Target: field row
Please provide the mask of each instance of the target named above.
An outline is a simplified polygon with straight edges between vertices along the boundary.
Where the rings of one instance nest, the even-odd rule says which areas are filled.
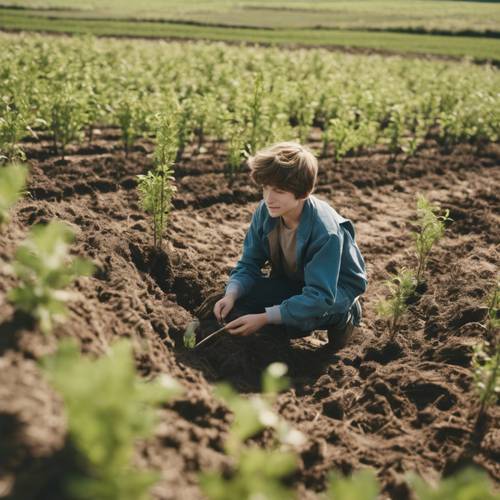
[[[94,128],[100,124],[119,126],[124,147],[128,151],[141,136],[156,138],[158,144],[168,136],[179,158],[187,144],[197,141],[199,149],[207,136],[228,145],[228,173],[232,175],[240,169],[244,158],[261,147],[278,140],[293,139],[306,142],[314,127],[319,127],[321,144],[316,152],[321,156],[333,155],[337,161],[347,154],[379,144],[387,146],[392,154],[414,155],[428,137],[434,136],[445,147],[465,141],[481,144],[497,140],[500,128],[500,76],[494,68],[457,64],[338,55],[319,50],[293,52],[294,57],[275,49],[234,48],[221,44],[138,43],[133,45],[110,41],[3,36],[0,40],[4,48],[0,57],[2,69],[0,112],[0,153],[8,160],[24,157],[20,142],[27,137],[49,132],[55,149],[63,158],[68,144],[84,141],[92,145]]]

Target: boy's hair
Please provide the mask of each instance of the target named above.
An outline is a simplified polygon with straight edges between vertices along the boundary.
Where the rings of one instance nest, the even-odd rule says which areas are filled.
[[[317,178],[318,164],[316,157],[308,148],[292,141],[287,141],[274,144],[257,152],[254,156],[249,157],[248,162],[251,172],[251,178],[260,186],[268,185],[293,193],[296,198],[304,198],[314,190]]]

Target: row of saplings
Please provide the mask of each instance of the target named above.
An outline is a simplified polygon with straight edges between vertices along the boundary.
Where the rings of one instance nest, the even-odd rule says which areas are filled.
[[[134,446],[137,440],[152,436],[157,407],[183,395],[180,384],[165,374],[155,380],[145,380],[135,373],[132,348],[129,341],[120,340],[106,352],[106,356],[95,359],[80,355],[80,348],[71,338],[60,342],[57,352],[40,360],[39,364],[48,380],[63,398],[68,420],[67,450],[71,450],[74,460],[65,461],[67,469],[59,473],[58,498],[85,499],[148,499],[150,488],[159,478],[159,474],[133,466]],[[306,438],[272,410],[278,393],[288,386],[285,364],[275,363],[268,367],[263,376],[263,393],[242,398],[226,384],[217,385],[214,392],[227,406],[234,416],[225,444],[229,467],[222,471],[201,471],[198,475],[199,486],[208,498],[232,500],[236,498],[287,499],[294,497],[293,484],[300,452],[306,445]],[[11,273],[19,285],[8,292],[7,297],[18,313],[31,318],[45,334],[50,335],[57,321],[62,320],[67,312],[66,303],[73,296],[66,289],[77,276],[91,276],[95,267],[89,260],[69,257],[69,246],[74,237],[72,230],[60,220],[35,225],[24,242],[20,244],[11,263],[2,263],[1,273]],[[392,296],[380,303],[379,312],[389,318],[392,335],[396,334],[410,296],[419,288],[430,249],[443,233],[446,216],[436,215],[437,209],[421,197],[418,202],[418,222],[420,229],[416,236],[419,265],[416,273],[404,268],[388,281]],[[468,500],[497,498],[485,472],[469,468],[430,487],[414,474],[408,473],[406,477],[417,499],[456,498]],[[332,472],[328,478],[326,491],[319,497],[335,499],[371,500],[378,497],[380,489],[374,470],[366,468],[345,479]],[[496,342],[494,354],[488,355],[489,344],[483,343],[475,351],[473,359],[474,377],[481,401],[481,413],[496,400],[499,389],[499,350]],[[4,230],[9,220],[9,210],[25,191],[27,171],[23,165],[0,166],[0,230]],[[159,167],[141,179],[161,181],[160,189],[148,190],[146,182],[139,183],[145,208],[149,199],[154,220],[155,244],[160,246],[164,223],[155,207],[163,192],[168,156],[157,156]],[[493,294],[485,327],[491,340],[498,326],[498,286]],[[265,450],[254,442],[262,432],[272,433],[275,443]]]

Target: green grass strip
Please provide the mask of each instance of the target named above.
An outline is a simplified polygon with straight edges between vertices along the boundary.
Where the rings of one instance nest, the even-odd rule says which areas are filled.
[[[184,24],[149,22],[136,22],[113,20],[91,20],[60,18],[52,18],[30,15],[23,11],[0,9],[0,29],[82,34],[87,33],[95,35],[191,39],[215,40],[235,42],[249,42],[282,45],[281,44],[313,46],[331,46],[359,48],[404,53],[441,55],[458,57],[467,56],[477,60],[500,61],[500,40],[484,38],[395,33],[380,33],[365,31],[337,30],[318,30],[290,29],[270,30],[196,26]]]

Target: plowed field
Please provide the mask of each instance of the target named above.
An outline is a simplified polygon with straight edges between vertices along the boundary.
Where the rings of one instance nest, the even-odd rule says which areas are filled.
[[[153,489],[154,499],[201,499],[196,472],[222,466],[228,459],[222,448],[229,422],[228,410],[211,394],[212,383],[224,379],[244,393],[258,391],[261,372],[273,360],[288,364],[293,386],[278,397],[276,410],[308,437],[300,453],[300,466],[292,481],[301,498],[312,498],[325,487],[326,474],[333,468],[347,473],[369,464],[377,469],[386,498],[408,499],[403,473],[413,469],[429,480],[454,469],[461,461],[472,461],[486,469],[497,484],[500,479],[500,409],[493,407],[479,432],[473,430],[478,401],[472,382],[470,363],[473,345],[482,337],[486,297],[498,273],[500,146],[491,144],[480,149],[465,143],[445,152],[430,138],[413,159],[392,161],[384,147],[363,151],[336,164],[331,157],[320,160],[319,182],[315,195],[330,202],[337,211],[354,222],[359,246],[367,264],[369,287],[363,298],[364,319],[348,346],[333,356],[325,348],[325,331],[284,345],[253,337],[243,339],[224,337],[199,353],[187,352],[182,344],[182,332],[206,294],[223,287],[240,254],[243,238],[261,194],[245,169],[230,188],[224,176],[225,146],[208,142],[203,154],[188,148],[174,170],[178,189],[169,221],[164,253],[153,254],[149,217],[139,208],[135,176],[151,168],[153,143],[142,139],[126,158],[120,145],[118,129],[103,128],[91,147],[71,146],[65,161],[51,154],[49,137],[24,144],[31,169],[28,192],[12,212],[12,220],[0,238],[0,261],[9,262],[32,224],[58,218],[68,222],[77,233],[73,253],[92,258],[99,270],[92,278],[79,278],[74,287],[80,294],[70,305],[71,317],[49,338],[16,316],[4,296],[14,285],[14,277],[0,275],[0,426],[9,461],[0,470],[0,486],[17,498],[50,498],[57,476],[64,470],[63,449],[66,430],[60,400],[43,379],[35,360],[55,349],[56,339],[72,335],[80,341],[84,351],[100,354],[119,336],[133,339],[138,370],[145,376],[166,372],[178,379],[187,392],[161,409],[161,421],[153,438],[138,446],[136,463],[161,470],[162,478]],[[411,232],[418,191],[450,211],[451,223],[429,259],[426,290],[410,307],[398,336],[391,342],[386,324],[375,315],[375,302],[386,294],[384,279],[399,266],[415,262]],[[309,146],[319,147],[317,130]],[[258,439],[266,446],[265,434]]]

